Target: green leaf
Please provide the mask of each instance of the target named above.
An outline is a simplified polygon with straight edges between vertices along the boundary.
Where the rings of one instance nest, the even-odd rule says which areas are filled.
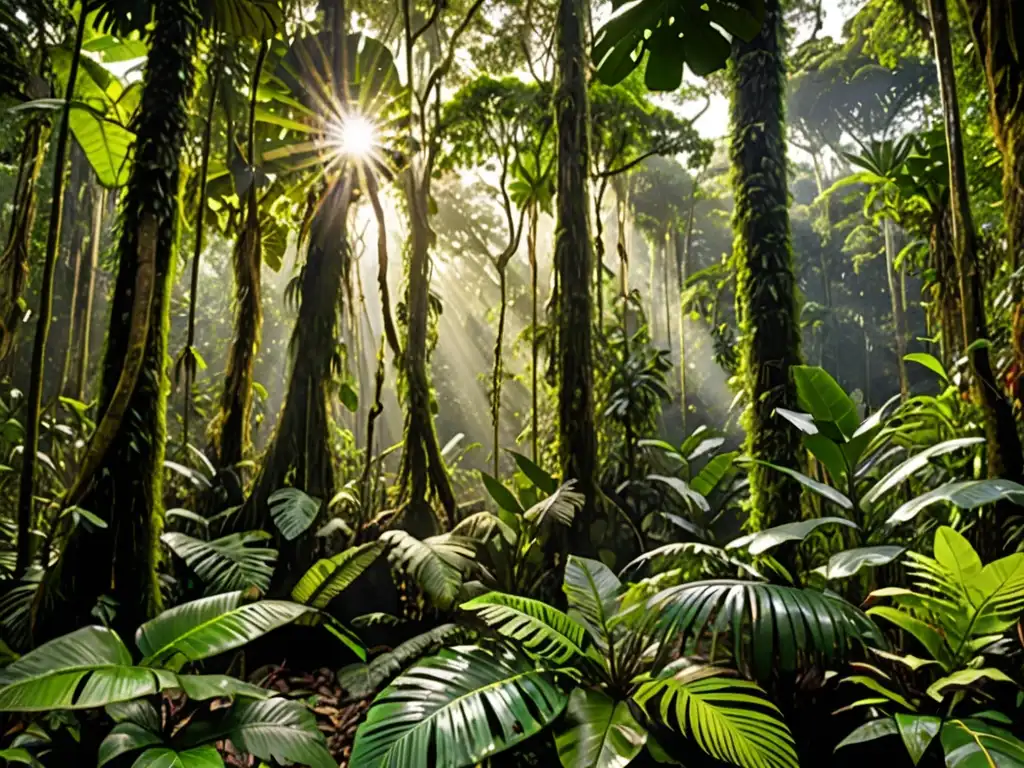
[[[384,542],[376,541],[350,548],[329,559],[321,559],[306,572],[296,585],[291,594],[292,600],[303,605],[310,605],[318,609],[325,609],[330,602],[350,585],[375,562],[384,549]]]
[[[906,551],[905,547],[893,545],[878,545],[842,551],[831,556],[827,565],[816,569],[815,572],[819,573],[827,580],[847,578],[856,574],[864,567],[875,567],[888,564],[896,559]]]
[[[354,413],[358,412],[359,402],[359,398],[358,393],[349,381],[343,381],[339,389],[339,396],[342,403],[349,412]]]
[[[576,481],[569,481],[556,489],[551,495],[534,505],[523,514],[524,519],[539,527],[549,520],[564,526],[570,526],[576,513],[583,505],[585,500],[583,494],[572,491]]]
[[[563,589],[568,601],[568,615],[580,621],[587,629],[598,644],[605,647],[611,635],[609,622],[616,611],[615,602],[621,588],[621,582],[609,568],[601,562],[576,556],[570,555],[567,562],[564,576]]]
[[[47,768],[32,755],[27,749],[17,747],[0,750],[0,760],[4,760],[9,764],[18,764],[27,765],[33,768]]]
[[[120,188],[127,183],[131,168],[129,157],[135,141],[135,134],[115,121],[97,115],[94,111],[72,108],[70,115],[70,129],[81,148],[101,185],[110,189]]]
[[[836,524],[854,528],[858,527],[855,523],[844,518],[836,517],[821,517],[798,522],[785,524],[744,536],[727,544],[725,549],[745,548],[753,555],[761,554],[785,542],[792,541],[803,541],[815,530],[823,525]]]
[[[949,660],[950,654],[946,648],[943,636],[937,628],[902,611],[886,606],[876,606],[868,610],[867,614],[873,617],[877,616],[888,620],[914,637],[938,660],[943,663]]]
[[[854,402],[832,377],[829,373],[822,368],[813,366],[794,366],[792,370],[800,405],[813,416],[816,422],[830,422],[836,425],[846,438],[852,437],[859,426],[860,420]]]
[[[806,487],[826,499],[847,510],[853,510],[853,502],[842,493],[834,488],[811,478],[795,470],[758,460],[753,462],[771,468],[793,478]]]
[[[672,673],[642,684],[634,695],[634,699],[649,712],[648,705],[656,700],[659,719],[668,726],[677,729],[716,759],[746,768],[798,768],[794,741],[777,708],[766,698],[758,686],[748,681],[717,676],[721,669],[685,666],[679,671],[667,668]]]
[[[160,540],[184,560],[186,564],[206,586],[208,595],[256,587],[261,592],[267,592],[278,555],[277,550],[264,546],[248,546],[265,542],[270,536],[262,530],[231,534],[209,542],[176,532],[163,533]]]
[[[456,646],[423,660],[400,676],[375,699],[363,723],[359,727],[349,764],[363,768],[390,766],[427,767],[428,756],[433,756],[432,766],[471,766],[537,734],[552,723],[566,706],[568,696],[556,685],[554,672],[536,668],[527,658],[509,652],[469,646]]]
[[[304,702],[282,698],[274,698],[261,701],[244,701],[235,704],[224,722],[218,725],[214,738],[228,738],[236,749],[265,761],[286,765],[295,763],[312,768],[336,768],[337,763],[328,752],[323,734],[318,730],[315,719]]]
[[[217,698],[237,698],[264,699],[270,697],[271,691],[242,681],[226,675],[216,674],[197,675],[185,674],[177,676],[177,687],[192,701],[205,701]]]
[[[1024,765],[1024,744],[1010,732],[974,718],[947,720],[941,730],[940,738],[945,755],[947,768],[1017,768]]]
[[[706,498],[717,488],[719,484],[732,468],[735,460],[740,454],[737,450],[714,456],[702,469],[697,476],[691,479],[690,486],[694,491]]]
[[[497,592],[490,592],[460,605],[461,610],[474,614],[493,630],[513,641],[531,655],[563,664],[575,656],[583,654],[582,647],[586,637],[584,628],[564,613],[541,601]]]
[[[936,561],[953,575],[961,586],[965,585],[967,579],[981,572],[983,566],[980,557],[966,539],[952,528],[948,526],[941,526],[935,534],[933,549]]]
[[[98,768],[102,768],[105,764],[124,754],[162,743],[162,737],[134,723],[124,722],[116,725],[102,742],[98,752]]]
[[[989,667],[977,669],[963,669],[945,677],[941,678],[928,687],[927,694],[935,700],[941,703],[944,698],[946,689],[952,687],[967,687],[976,683],[980,680],[988,680],[1016,684],[1014,680],[998,669]]]
[[[390,530],[381,535],[379,540],[385,545],[389,562],[395,568],[409,575],[440,609],[445,610],[450,608],[458,596],[463,582],[463,576],[473,564],[474,551],[472,541],[449,534],[427,538],[421,541],[402,530]]]
[[[555,736],[559,759],[564,768],[624,768],[642,751],[647,739],[647,731],[632,715],[627,702],[614,700],[601,691],[578,688],[571,693],[566,711],[566,728]]]
[[[559,484],[557,480],[526,456],[518,452],[509,450],[508,452],[512,455],[520,471],[538,488],[546,494],[550,495],[554,494],[558,490]]]
[[[158,678],[152,671],[133,667],[130,653],[115,632],[105,628],[94,626],[83,628],[48,642],[21,657],[0,671],[0,712],[38,712],[67,709],[89,709],[154,694],[161,690]]]
[[[898,733],[898,728],[893,718],[886,717],[867,722],[856,728],[835,747],[835,751],[846,746],[868,742]]]
[[[150,749],[143,753],[133,764],[133,768],[223,768],[224,764],[220,755],[213,746],[204,746],[180,752],[164,747]]]
[[[690,487],[685,481],[680,478],[655,474],[649,474],[646,479],[657,481],[666,485],[672,489],[683,501],[691,503],[703,512],[710,512],[710,505],[705,497]]]
[[[981,480],[950,482],[916,497],[900,506],[886,521],[886,525],[895,525],[912,520],[923,510],[933,504],[944,501],[948,502],[963,510],[969,510],[1003,500],[1008,500],[1020,505],[1024,505],[1024,485],[1001,479],[987,479]]]
[[[162,613],[139,628],[135,642],[144,657],[142,665],[179,669],[187,662],[198,661],[239,647],[273,630],[312,612],[311,608],[290,602],[274,600],[245,602],[245,592],[234,592],[214,596],[179,605]]]
[[[974,446],[984,443],[984,438],[975,437],[950,440],[934,445],[906,460],[892,470],[865,494],[862,500],[862,507],[868,509],[890,491],[908,479],[921,469],[928,465],[930,459],[964,448]]]
[[[921,365],[935,373],[946,382],[950,381],[948,375],[944,367],[940,361],[932,355],[925,353],[912,353],[905,356],[904,360],[908,362],[913,362]]]
[[[310,496],[296,488],[282,488],[271,494],[268,499],[272,519],[285,538],[290,541],[297,539],[311,526],[319,513],[321,506],[321,500]]]
[[[501,482],[489,474],[481,470],[480,475],[486,489],[492,498],[500,508],[506,511],[520,516],[526,513],[523,508],[512,492],[507,489]]]
[[[915,715],[896,713],[895,718],[899,733],[914,765],[917,765],[938,733],[942,725],[942,718],[937,716]]]

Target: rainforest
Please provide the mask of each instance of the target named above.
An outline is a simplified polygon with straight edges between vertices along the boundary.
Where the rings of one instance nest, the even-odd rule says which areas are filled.
[[[1024,768],[1024,3],[1020,0],[0,0],[0,764],[36,768],[652,768],[666,764],[699,768]]]

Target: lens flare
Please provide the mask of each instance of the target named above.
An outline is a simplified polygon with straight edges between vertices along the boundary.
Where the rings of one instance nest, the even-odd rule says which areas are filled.
[[[343,118],[336,129],[335,136],[341,153],[351,158],[360,159],[366,158],[373,153],[377,145],[377,131],[372,122],[362,115],[350,115]]]

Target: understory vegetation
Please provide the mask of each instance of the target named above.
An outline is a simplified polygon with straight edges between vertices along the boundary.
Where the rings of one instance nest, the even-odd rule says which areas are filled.
[[[0,1],[0,763],[124,768],[391,768],[866,765],[1024,768],[1024,11],[1008,0],[37,0]]]

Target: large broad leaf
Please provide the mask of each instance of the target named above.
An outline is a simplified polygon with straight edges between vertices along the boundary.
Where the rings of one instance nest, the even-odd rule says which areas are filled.
[[[947,720],[943,725],[940,736],[943,749],[945,753],[947,768],[1019,768],[1024,765],[1024,743],[1010,732],[975,718]]]
[[[559,487],[549,496],[536,504],[524,513],[524,518],[538,527],[549,521],[566,526],[570,526],[576,513],[582,507],[585,500],[583,494],[572,491],[576,481],[569,481]]]
[[[231,534],[209,542],[177,532],[169,532],[162,535],[161,539],[173,552],[184,560],[186,564],[206,586],[209,594],[241,590],[254,586],[264,593],[268,589],[277,557],[277,550],[259,545],[270,538],[263,530]]]
[[[161,690],[160,681],[153,671],[132,666],[131,655],[115,632],[105,628],[93,626],[83,628],[48,642],[18,659],[0,671],[0,712],[36,712],[54,710],[95,708],[154,694]]]
[[[912,520],[927,507],[939,502],[948,502],[963,510],[968,510],[1003,500],[1007,500],[1024,505],[1024,486],[1011,481],[999,479],[980,480],[953,482],[945,484],[914,498],[900,506],[887,521],[887,525],[895,525]]]
[[[166,747],[157,747],[146,750],[133,764],[133,768],[223,768],[224,764],[220,755],[213,746],[205,746],[179,752]]]
[[[492,476],[481,470],[480,475],[486,489],[499,508],[515,515],[524,515],[525,511],[513,493],[506,488],[502,483]]]
[[[347,701],[356,701],[368,698],[383,684],[389,681],[407,666],[409,662],[429,653],[435,653],[441,646],[466,639],[472,633],[468,628],[455,624],[445,624],[407,640],[392,650],[376,657],[368,664],[357,663],[343,668],[338,674],[338,680],[345,692]]]
[[[715,674],[718,670],[690,666],[685,663],[668,667],[657,679],[642,683],[633,698],[651,714],[695,741],[700,748],[717,759],[746,768],[797,768],[798,764],[793,737],[783,721],[780,712],[765,696],[758,686],[748,681],[721,677]],[[656,716],[649,706],[655,704]]]
[[[272,518],[275,524],[287,540],[294,540],[304,533],[312,524],[319,513],[321,506],[321,501],[296,488],[283,488],[276,491],[269,496],[268,501]]]
[[[616,599],[621,588],[621,582],[609,568],[601,562],[571,555],[567,562],[564,575],[563,590],[568,600],[569,616],[579,620],[590,632],[593,638],[602,649],[606,647],[611,634],[610,621],[616,610]]]
[[[668,486],[682,499],[686,502],[693,504],[703,512],[710,512],[710,505],[704,496],[692,488],[683,480],[679,478],[655,474],[647,475],[649,480],[653,480]]]
[[[268,600],[247,603],[243,591],[214,596],[183,604],[162,613],[154,619],[142,625],[137,632],[136,643],[144,657],[142,665],[179,669],[187,662],[198,661],[241,646],[273,630],[312,612],[310,607],[284,601]]]
[[[364,723],[359,727],[349,764],[363,768],[398,766],[405,768],[436,768],[474,765],[521,742],[546,728],[563,710],[569,697],[556,685],[554,672],[535,668],[529,658],[508,652],[469,646],[455,646],[417,664],[399,677],[375,699]]]
[[[718,486],[721,481],[732,469],[736,458],[740,455],[738,450],[717,455],[711,459],[691,481],[690,486],[694,491],[704,497],[709,496]]]
[[[329,559],[321,559],[305,573],[293,590],[291,596],[295,602],[321,609],[326,608],[330,601],[349,586],[373,563],[384,550],[384,543],[376,541],[350,548]]]
[[[954,451],[984,443],[984,438],[977,437],[953,439],[934,445],[906,460],[892,470],[865,494],[862,500],[862,506],[867,509],[878,501],[886,494],[929,464],[931,459]]]
[[[848,746],[873,741],[883,737],[897,735],[898,728],[894,719],[886,717],[870,721],[861,725],[855,729],[835,747],[835,750]]]
[[[1015,684],[1015,681],[999,669],[989,667],[977,669],[963,669],[945,677],[941,678],[928,687],[927,694],[936,701],[941,703],[949,689],[966,688],[977,683],[982,680],[987,680]]]
[[[709,580],[667,588],[647,602],[647,620],[660,637],[682,642],[685,649],[706,642],[718,652],[725,646],[732,653],[731,663],[738,669],[751,671],[759,679],[768,679],[776,670],[795,671],[800,665],[822,660],[827,666],[842,662],[853,646],[865,643],[884,646],[885,642],[877,627],[856,607],[836,596],[814,590],[732,580]]]
[[[853,502],[837,489],[813,479],[795,470],[759,460],[754,460],[754,463],[769,467],[794,479],[807,488],[844,509],[853,510]]]
[[[854,402],[829,373],[822,368],[810,366],[794,366],[792,370],[800,405],[813,416],[816,423],[834,423],[848,440],[853,436],[860,424],[860,419]]]
[[[463,574],[471,567],[474,554],[472,541],[449,535],[434,536],[421,541],[402,530],[391,530],[381,535],[379,540],[385,545],[389,562],[395,568],[409,575],[438,607],[445,610],[451,607],[458,596],[463,580]]]
[[[946,382],[949,382],[949,377],[944,367],[940,361],[932,355],[925,353],[912,353],[905,356],[904,360],[908,362],[913,362],[923,366],[936,374]]]
[[[314,768],[336,768],[337,764],[327,749],[324,735],[318,730],[315,718],[303,702],[281,698],[275,698],[262,701],[243,701],[234,705],[224,721],[216,725],[214,733],[199,731],[206,740],[226,738],[240,751],[265,761],[283,765],[297,764]]]
[[[257,40],[270,39],[284,24],[283,0],[215,0],[203,5],[206,16],[205,20],[208,26],[215,26],[218,31],[232,37],[247,37]]]
[[[70,113],[70,128],[76,140],[81,147],[100,184],[111,189],[122,187],[127,183],[130,171],[129,157],[135,140],[135,135],[119,123],[87,109],[73,108]]]
[[[918,764],[931,743],[938,734],[942,724],[942,718],[936,716],[914,715],[903,713],[897,713],[894,718],[900,735],[914,765]]]
[[[878,545],[868,547],[858,548],[842,551],[830,557],[828,564],[814,570],[828,580],[846,578],[854,575],[866,567],[875,567],[885,565],[893,561],[906,551],[905,547],[893,545]]]
[[[538,488],[545,493],[550,495],[556,493],[559,486],[557,480],[526,456],[520,453],[513,451],[508,451],[513,457],[520,471]]]
[[[858,527],[855,523],[844,518],[836,517],[823,517],[792,523],[784,524],[738,538],[726,545],[726,549],[745,548],[753,555],[758,555],[788,541],[802,541],[818,528],[824,525],[842,525],[854,528]]]
[[[647,740],[647,731],[633,716],[626,701],[616,701],[600,691],[578,688],[572,692],[566,711],[566,729],[557,734],[556,741],[559,759],[564,768],[625,768],[642,750]]]
[[[556,663],[564,663],[577,654],[581,654],[585,636],[584,628],[568,616],[544,602],[523,597],[496,592],[492,592],[462,604],[460,609],[474,614],[492,629],[513,641],[531,655],[552,660]]]

